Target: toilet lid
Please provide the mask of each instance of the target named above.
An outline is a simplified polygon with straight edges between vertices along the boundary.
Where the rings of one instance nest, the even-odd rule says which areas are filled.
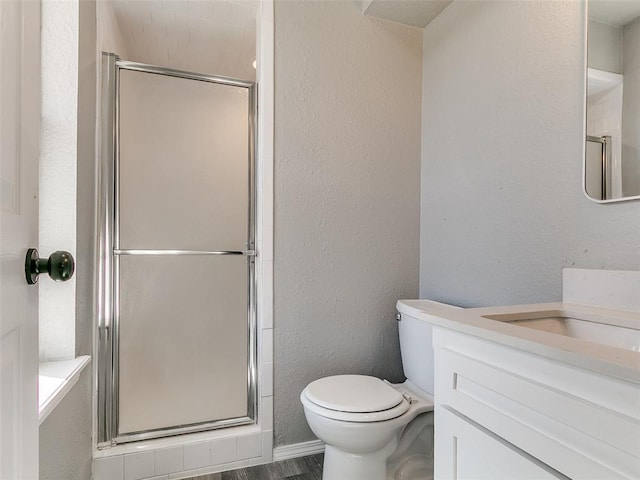
[[[375,377],[359,375],[339,375],[319,379],[309,384],[305,390],[305,394],[308,399],[319,406],[329,409],[343,412],[362,413],[376,412],[388,410],[399,405],[405,399],[400,392],[381,380]]]

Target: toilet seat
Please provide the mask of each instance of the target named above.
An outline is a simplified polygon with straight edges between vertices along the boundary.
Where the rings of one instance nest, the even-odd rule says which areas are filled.
[[[319,415],[332,419],[353,422],[374,422],[388,420],[399,417],[409,409],[410,403],[400,392],[387,383],[375,377],[360,375],[338,375],[317,380],[309,384],[302,393],[301,399],[305,407]]]

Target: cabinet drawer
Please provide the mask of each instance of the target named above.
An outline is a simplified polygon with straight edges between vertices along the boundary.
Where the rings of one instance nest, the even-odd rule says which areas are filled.
[[[434,479],[474,480],[500,480],[529,479],[542,480],[565,479],[568,478],[478,425],[445,407],[436,410],[435,420],[438,427],[435,433],[435,452]]]
[[[584,382],[591,372],[580,372],[561,363],[455,332],[436,330],[434,334],[436,377],[436,407],[449,406],[571,478],[640,478],[640,422],[633,410],[634,385],[622,385],[616,379],[612,380],[615,392],[627,398],[620,398],[620,408],[616,409],[613,402],[603,406],[596,395],[592,398],[575,395],[585,391],[585,385],[579,385],[574,382]],[[593,378],[589,389],[612,388],[605,379]]]

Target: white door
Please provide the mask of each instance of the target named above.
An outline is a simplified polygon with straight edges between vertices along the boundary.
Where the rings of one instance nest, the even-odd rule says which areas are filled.
[[[38,292],[36,286],[27,286],[24,270],[25,256],[28,247],[36,247],[38,239],[38,176],[40,101],[40,0],[0,0],[0,330],[0,479],[36,479],[38,475],[38,415],[37,392],[38,370]]]

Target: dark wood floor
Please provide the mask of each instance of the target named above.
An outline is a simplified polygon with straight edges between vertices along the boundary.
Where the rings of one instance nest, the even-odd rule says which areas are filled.
[[[190,478],[185,480],[281,480],[285,479],[290,480],[321,480],[322,476],[323,453],[320,454],[263,465],[225,472]]]

